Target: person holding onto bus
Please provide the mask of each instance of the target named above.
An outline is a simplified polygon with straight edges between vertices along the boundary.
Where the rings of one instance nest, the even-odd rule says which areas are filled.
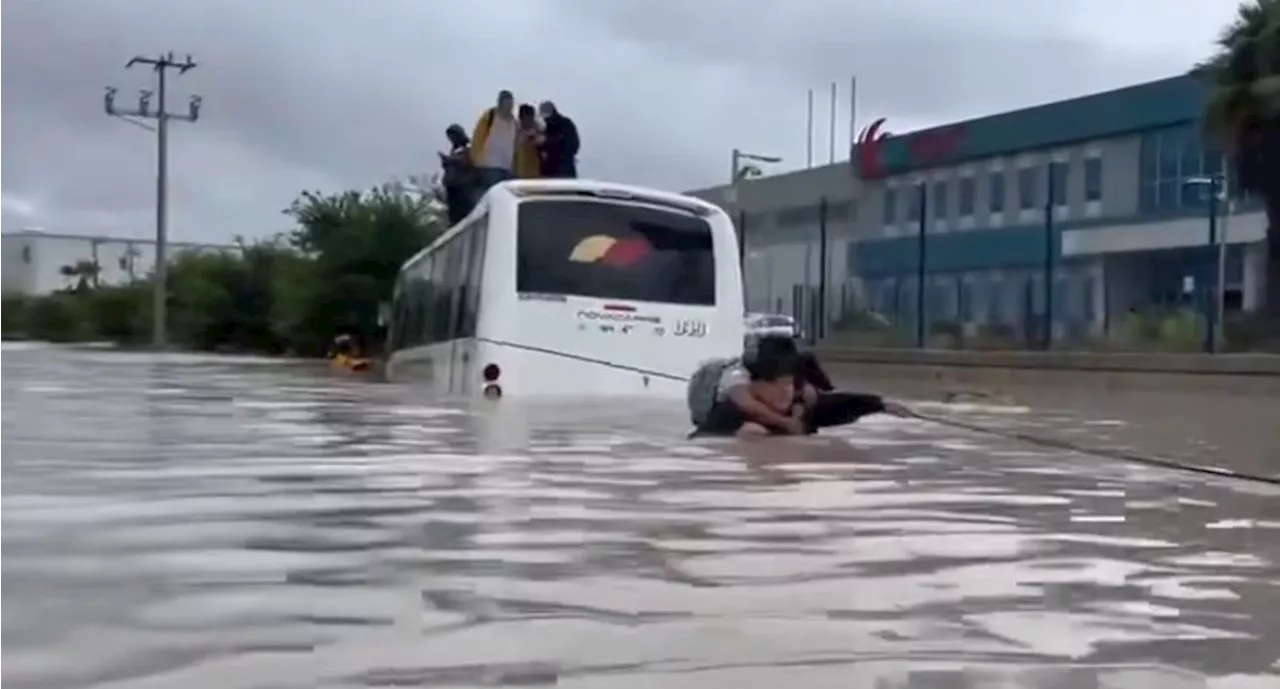
[[[369,358],[365,356],[360,336],[348,334],[342,334],[334,338],[327,356],[334,367],[352,371],[364,371],[370,368],[371,362]]]
[[[794,371],[789,360],[773,358],[746,362],[740,359],[724,362],[722,366],[715,368],[717,362],[708,363],[699,373],[711,376],[709,392],[710,396],[703,409],[692,402],[693,384],[691,380],[691,414],[695,429],[690,437],[702,435],[738,435],[742,436],[804,434],[806,430],[802,413],[793,405],[796,393]]]
[[[577,178],[576,159],[580,146],[579,133],[572,119],[560,113],[554,103],[548,100],[539,104],[539,111],[544,123],[544,138],[541,145],[542,176],[552,178]]]
[[[689,404],[695,435],[760,435],[762,430],[771,435],[813,434],[820,428],[849,424],[868,414],[885,413],[901,417],[913,417],[914,413],[877,395],[820,389],[810,379],[816,361],[797,352],[793,339],[779,336],[765,336],[739,360],[707,362],[691,379],[689,385]]]
[[[477,176],[477,199],[494,184],[515,177],[519,127],[516,116],[514,96],[509,90],[499,91],[496,105],[485,110],[477,121],[471,139],[470,157]]]

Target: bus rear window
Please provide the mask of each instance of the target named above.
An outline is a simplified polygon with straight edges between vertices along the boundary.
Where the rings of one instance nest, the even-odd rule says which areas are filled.
[[[517,241],[517,292],[692,305],[715,305],[715,258],[711,228],[703,218],[644,205],[590,200],[530,200],[519,205]]]

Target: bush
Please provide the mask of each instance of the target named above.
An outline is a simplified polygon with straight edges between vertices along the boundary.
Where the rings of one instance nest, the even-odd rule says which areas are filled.
[[[1122,317],[1117,325],[1115,343],[1123,347],[1151,350],[1192,352],[1201,350],[1205,341],[1205,324],[1203,315],[1194,310],[1185,308],[1173,310],[1153,310],[1133,311]]]
[[[150,283],[100,288],[84,296],[91,304],[95,332],[100,338],[126,345],[136,345],[148,341],[151,332],[152,292]]]
[[[30,335],[27,322],[31,299],[24,295],[18,294],[5,294],[3,298],[2,308],[0,308],[0,314],[3,318],[1,331],[5,340],[16,340],[29,339]]]
[[[31,300],[27,309],[25,327],[29,338],[52,342],[75,342],[95,339],[96,332],[93,326],[92,311],[81,293],[56,293],[46,297]]]
[[[428,196],[407,194],[397,187],[384,186],[365,193],[349,192],[329,196],[311,192],[303,193],[285,212],[298,222],[298,229],[289,235],[252,243],[237,240],[238,250],[179,254],[169,263],[167,291],[168,335],[171,343],[196,350],[323,354],[337,332],[360,334],[375,347],[379,344],[378,305],[389,300],[401,264],[446,230],[441,211]],[[124,344],[143,343],[150,338],[153,301],[151,277],[126,285],[100,285],[98,266],[92,261],[80,261],[62,268],[61,273],[74,284],[69,289],[45,296],[5,295],[3,336],[62,342],[108,340]]]

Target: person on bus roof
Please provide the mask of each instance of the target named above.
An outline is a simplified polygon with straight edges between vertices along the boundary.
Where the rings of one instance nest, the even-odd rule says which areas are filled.
[[[453,124],[446,129],[446,136],[450,144],[450,153],[439,153],[442,169],[442,177],[441,181],[445,195],[444,199],[450,226],[464,219],[474,206],[475,200],[473,191],[476,177],[470,158],[470,141],[461,125]]]
[[[544,123],[544,138],[541,144],[542,176],[553,178],[577,178],[576,159],[580,146],[579,133],[572,119],[561,114],[553,102],[544,100],[538,107]]]
[[[515,176],[516,160],[519,126],[516,118],[514,96],[510,91],[504,90],[499,92],[496,105],[485,110],[478,119],[473,132],[470,152],[472,163],[477,172],[480,195],[492,185]]]
[[[538,121],[537,114],[532,105],[526,104],[519,105],[517,121],[519,126],[514,169],[517,178],[535,178],[541,176],[541,164],[539,146],[543,138],[542,124]]]

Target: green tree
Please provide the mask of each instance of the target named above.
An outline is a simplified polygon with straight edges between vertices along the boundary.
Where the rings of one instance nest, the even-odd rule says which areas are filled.
[[[378,335],[377,316],[379,303],[389,300],[400,265],[448,229],[442,209],[427,189],[406,189],[404,185],[387,184],[362,193],[354,191],[330,195],[304,191],[285,212],[296,220],[299,226],[289,237],[290,244],[302,255],[314,261],[308,268],[296,262],[279,272],[289,279],[280,285],[278,319],[287,332],[289,340],[297,353],[317,354],[327,347],[335,332],[350,330],[375,340]]]
[[[193,349],[317,355],[325,352],[336,332],[359,332],[376,343],[380,334],[377,324],[379,305],[389,299],[401,264],[445,231],[442,209],[425,187],[411,190],[401,185],[387,185],[367,191],[326,195],[306,191],[285,211],[299,223],[295,232],[251,243],[238,238],[236,248],[223,251],[179,253],[169,261],[167,291],[169,334],[172,343]],[[140,343],[150,337],[153,276],[130,280],[126,285],[99,285],[99,268],[95,261],[80,261],[61,268],[68,287],[52,295],[23,297],[5,295],[4,335],[64,342],[103,339],[124,343]]]
[[[1239,6],[1235,19],[1221,32],[1216,53],[1194,70],[1209,82],[1210,92],[1204,115],[1206,134],[1229,154],[1233,184],[1237,189],[1254,194],[1264,202],[1268,222],[1267,239],[1267,292],[1265,310],[1269,316],[1280,319],[1280,0],[1248,0]]]

